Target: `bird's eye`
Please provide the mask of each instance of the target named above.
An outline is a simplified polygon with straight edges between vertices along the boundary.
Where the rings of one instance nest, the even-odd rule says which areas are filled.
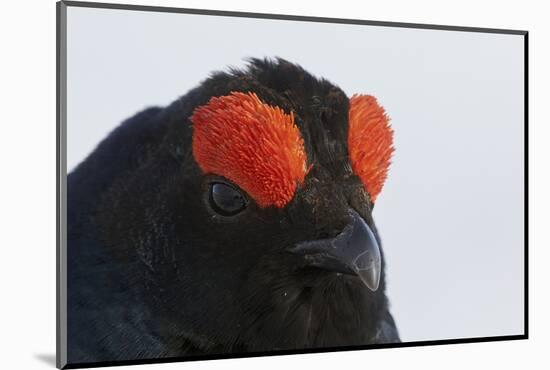
[[[213,183],[210,187],[210,204],[213,210],[224,216],[233,216],[245,209],[246,205],[247,205],[246,200],[242,193],[237,189],[227,184],[221,183]]]

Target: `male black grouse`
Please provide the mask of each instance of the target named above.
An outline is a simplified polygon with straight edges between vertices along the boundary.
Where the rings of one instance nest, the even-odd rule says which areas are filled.
[[[215,73],[169,106],[149,108],[122,122],[68,177],[68,361],[72,363],[171,357],[204,354],[236,353],[362,345],[400,341],[385,293],[384,260],[372,214],[373,206],[385,180],[393,150],[392,133],[385,111],[371,95],[347,96],[340,88],[283,59],[251,59],[246,69]]]

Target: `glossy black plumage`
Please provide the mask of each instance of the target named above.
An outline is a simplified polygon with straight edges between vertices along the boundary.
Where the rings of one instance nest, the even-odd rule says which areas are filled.
[[[348,98],[339,88],[325,80],[315,78],[298,66],[283,60],[252,60],[246,69],[216,73],[168,107],[146,109],[121,124],[68,177],[68,357],[70,363],[151,358],[211,353],[238,353],[284,349],[334,347],[400,341],[389,310],[383,270],[378,290],[371,292],[356,276],[340,274],[309,267],[298,256],[284,252],[288,247],[303,241],[334,237],[350,222],[349,209],[353,208],[367,223],[381,243],[372,218],[372,204],[359,179],[352,173],[347,150]],[[192,127],[189,118],[194,108],[206,103],[213,96],[227,95],[231,91],[253,91],[265,102],[296,113],[296,122],[304,139],[309,162],[314,164],[303,185],[284,209],[271,208],[259,209],[250,198],[246,210],[229,218],[220,216],[208,207],[210,183],[223,180],[214,175],[203,175],[194,160],[191,150]]]

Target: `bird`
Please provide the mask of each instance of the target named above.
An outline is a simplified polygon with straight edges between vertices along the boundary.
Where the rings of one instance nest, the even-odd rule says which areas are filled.
[[[340,87],[325,79],[314,76],[297,63],[278,58],[248,58],[244,67],[230,67],[213,73],[166,107],[147,107],[121,123],[67,176],[67,357],[71,364],[147,359],[182,358],[189,356],[260,353],[279,351],[337,348],[401,342],[386,292],[385,259],[372,213],[387,176],[394,152],[393,133],[388,114],[373,95],[357,94],[348,97]]]

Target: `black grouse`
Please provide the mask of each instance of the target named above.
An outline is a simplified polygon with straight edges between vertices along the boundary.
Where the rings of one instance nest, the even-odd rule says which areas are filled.
[[[67,176],[68,199],[68,362],[73,364],[106,361],[347,346],[400,342],[385,292],[384,260],[380,240],[372,216],[373,205],[384,183],[393,150],[392,133],[384,110],[371,95],[348,95],[327,80],[316,78],[299,66],[282,59],[251,59],[246,68],[216,73],[167,107],[146,109],[123,122],[102,141],[92,153]]]

